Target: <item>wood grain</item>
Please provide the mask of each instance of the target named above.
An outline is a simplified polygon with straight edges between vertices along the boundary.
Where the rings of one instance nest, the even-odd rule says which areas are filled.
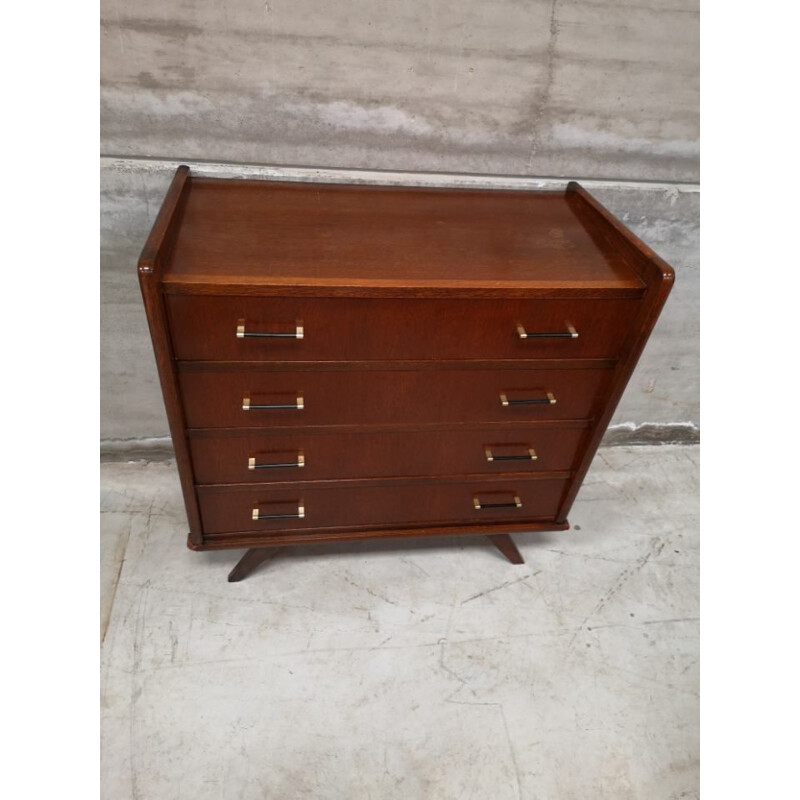
[[[137,271],[150,333],[172,441],[176,457],[189,525],[191,543],[200,544],[203,536],[186,431],[187,427],[177,377],[171,339],[160,281],[165,260],[169,257],[190,188],[188,167],[180,166],[175,175],[138,262]]]
[[[252,548],[231,576],[240,580],[262,560],[266,546],[371,538],[484,534],[515,563],[521,557],[507,534],[525,530],[564,530],[577,492],[675,279],[672,269],[575,182],[564,192],[520,192],[297,184],[196,178],[183,166],[177,171],[139,261],[139,276],[187,510],[190,549]],[[241,321],[250,332],[286,333],[302,323],[303,339],[235,337]],[[254,405],[294,405],[302,395],[303,409],[242,410],[245,396]],[[559,333],[573,325],[579,337],[518,337],[519,324],[529,333]],[[248,460],[278,467],[248,470]],[[516,403],[546,398],[550,392],[557,403]]]
[[[658,256],[577,183],[572,181],[567,188],[568,201],[578,210],[595,239],[613,244],[636,272],[647,287],[639,312],[628,333],[621,356],[608,386],[603,409],[598,415],[586,440],[576,473],[559,509],[558,521],[565,521],[617,406],[674,284],[675,274],[671,266]]]
[[[583,288],[641,290],[643,285],[614,249],[592,240],[563,192],[532,192],[425,189],[401,187],[308,184],[193,178],[190,197],[165,279],[166,284],[197,283],[237,285],[311,286],[323,289],[330,286],[483,287],[560,288],[569,283]]]
[[[386,423],[445,423],[453,419],[468,422],[513,422],[589,419],[597,412],[612,372],[607,369],[532,369],[397,371],[364,371],[358,370],[323,372],[253,372],[242,367],[228,372],[204,371],[179,372],[179,380],[188,426],[194,428],[233,427],[258,427],[287,428]],[[243,398],[250,398],[252,405],[285,407],[243,410]],[[533,401],[537,403],[504,406],[501,397],[504,393],[510,402]],[[552,393],[556,403],[547,403],[547,393]],[[303,409],[295,408],[299,397],[303,397]]]
[[[459,429],[391,430],[353,429],[247,430],[240,432],[190,431],[190,445],[197,484],[288,482],[433,475],[492,475],[509,472],[529,473],[568,470],[572,468],[586,433],[584,426],[555,427],[551,425],[534,427],[529,425]],[[304,466],[264,466],[266,465],[296,465],[301,454]],[[262,468],[248,469],[251,458]],[[497,460],[488,461],[486,449]],[[529,449],[534,451],[536,459],[531,461]]]
[[[377,481],[356,483],[261,485],[242,487],[197,487],[204,529],[207,534],[248,532],[282,533],[288,536],[299,530],[347,529],[360,526],[381,527],[416,525],[424,526],[444,522],[468,525],[474,523],[540,521],[554,518],[567,483],[566,477],[543,477],[539,480],[527,477],[499,480],[393,482]],[[304,510],[305,517],[252,520],[252,510],[257,507],[264,515],[294,515],[301,505]],[[474,503],[476,497],[489,508],[476,509]],[[514,497],[520,497],[521,507],[514,506]],[[491,507],[497,504],[512,507]]]
[[[176,357],[183,360],[251,362],[264,361],[302,361],[429,360],[484,359],[491,360],[616,358],[641,303],[637,299],[579,300],[466,300],[327,298],[168,296],[167,300]],[[302,323],[303,338],[236,338],[237,326],[243,325],[247,334],[293,334]],[[571,327],[577,332],[577,338],[565,337]],[[519,325],[530,338],[520,339]]]

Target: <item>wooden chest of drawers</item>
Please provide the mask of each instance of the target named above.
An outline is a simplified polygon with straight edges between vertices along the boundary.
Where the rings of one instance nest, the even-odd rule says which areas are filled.
[[[179,167],[139,261],[138,269],[186,505],[191,549],[250,548],[229,578],[239,581],[275,546],[374,537],[485,534],[515,563],[522,563],[509,532],[568,529],[567,515],[612,414],[670,290],[674,271],[574,182],[563,192],[518,192],[326,185],[200,178]]]

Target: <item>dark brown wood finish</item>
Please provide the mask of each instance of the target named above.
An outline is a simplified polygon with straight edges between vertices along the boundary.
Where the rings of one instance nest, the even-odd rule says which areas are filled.
[[[455,419],[467,422],[521,422],[535,420],[588,419],[596,412],[612,370],[605,369],[528,369],[395,371],[353,371],[255,372],[244,368],[223,372],[201,371],[179,372],[179,381],[184,399],[187,424],[193,428],[230,427],[294,427],[388,423],[445,423]],[[243,410],[243,400],[250,398],[250,410]],[[549,403],[548,393],[556,400]]]
[[[569,529],[569,523],[537,522],[508,523],[495,521],[490,523],[459,524],[430,526],[353,529],[345,532],[335,529],[312,532],[304,531],[293,532],[289,538],[285,533],[271,534],[266,533],[242,534],[208,534],[202,546],[195,546],[191,541],[187,542],[189,549],[199,551],[241,548],[280,547],[309,544],[318,544],[376,539],[429,538],[455,536],[480,536],[504,533],[510,534],[519,533],[563,531]]]
[[[272,557],[277,552],[277,548],[254,548],[248,550],[231,571],[228,576],[228,582],[239,582],[248,576],[260,565]]]
[[[190,189],[189,168],[181,165],[177,171],[138,261],[138,275],[150,332],[173,445],[176,456],[189,525],[189,539],[192,544],[201,545],[203,537],[186,432],[187,427],[176,372],[171,340],[161,287],[164,265],[170,257]]]
[[[524,560],[512,539],[508,534],[494,534],[487,537],[497,548],[512,564],[519,565],[524,563]]]
[[[273,483],[377,477],[453,475],[494,475],[507,472],[527,473],[571,470],[587,431],[588,421],[561,425],[519,426],[498,425],[475,428],[443,429],[437,426],[414,430],[378,429],[361,427],[348,429],[254,430],[216,432],[212,429],[190,431],[190,446],[197,484],[254,483]]]
[[[657,255],[576,182],[569,182],[567,189],[567,199],[580,215],[595,241],[612,244],[636,272],[647,288],[637,316],[625,342],[622,354],[607,392],[604,409],[597,417],[592,431],[585,444],[585,449],[571,486],[562,501],[558,516],[558,521],[565,522],[574,500],[642,352],[656,323],[674,283],[675,276],[673,268]]]
[[[270,555],[267,547],[337,540],[463,534],[486,535],[513,564],[523,562],[508,534],[520,530],[565,530],[567,513],[672,284],[673,271],[575,183],[564,192],[509,192],[299,184],[195,178],[183,166],[177,173],[140,260],[139,274],[186,502],[192,550],[251,547],[229,578],[239,581]],[[257,409],[258,405],[297,405],[301,396],[303,408]],[[251,333],[288,334],[280,337],[250,337]]]
[[[176,357],[183,360],[216,361],[362,361],[366,360],[541,359],[616,358],[640,305],[638,299],[580,300],[474,300],[222,297],[177,295],[167,297]],[[263,334],[282,334],[281,338],[267,337]],[[302,327],[302,338],[292,338]],[[236,337],[241,326],[245,336]]]
[[[644,287],[636,275],[619,259],[615,247],[594,241],[562,192],[488,191],[271,182],[193,178],[191,196],[164,281],[171,287],[204,284],[208,286],[311,288],[324,297],[330,287],[350,287],[360,293],[371,288],[399,288],[412,295],[421,289],[485,288],[559,290],[567,284],[574,288],[626,291],[637,297]]]
[[[289,537],[293,531],[336,529],[346,533],[348,529],[419,525],[550,520],[554,518],[569,476],[564,473],[549,473],[545,476],[450,481],[446,480],[387,481],[375,480],[251,486],[202,486],[197,488],[205,534],[254,532],[282,533]],[[262,519],[253,520],[253,509],[258,509]]]

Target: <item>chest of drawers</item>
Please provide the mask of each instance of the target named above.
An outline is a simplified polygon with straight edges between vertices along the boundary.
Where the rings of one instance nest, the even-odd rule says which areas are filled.
[[[176,173],[140,259],[138,270],[186,506],[190,549],[249,548],[229,579],[243,579],[275,546],[353,539],[484,534],[514,563],[522,563],[510,532],[568,529],[568,513],[613,412],[672,286],[674,271],[575,182],[562,192],[480,191],[225,180],[196,177],[183,165]]]

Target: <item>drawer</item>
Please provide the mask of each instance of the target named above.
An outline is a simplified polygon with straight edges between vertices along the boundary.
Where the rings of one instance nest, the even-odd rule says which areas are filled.
[[[331,431],[307,429],[215,434],[205,431],[195,432],[189,439],[196,483],[203,484],[284,482],[363,478],[408,477],[432,475],[482,474],[493,475],[503,472],[542,472],[571,470],[586,431],[582,426],[557,428],[540,426],[512,427],[506,425],[480,429],[395,431]]]
[[[207,534],[250,532],[274,533],[318,529],[414,525],[528,521],[554,518],[567,483],[566,479],[559,477],[510,481],[473,481],[390,484],[290,484],[280,487],[255,486],[243,489],[201,487],[197,489],[204,529]]]
[[[216,371],[185,369],[178,376],[189,428],[238,427],[297,427],[325,425],[473,422],[517,422],[562,419],[585,419],[591,417],[599,405],[611,375],[611,369],[523,369],[503,370],[453,369],[421,370],[249,371],[232,369]]]
[[[241,361],[309,361],[513,359],[616,357],[640,304],[638,299],[472,300],[309,298],[167,295],[167,304],[175,356],[182,360]]]

